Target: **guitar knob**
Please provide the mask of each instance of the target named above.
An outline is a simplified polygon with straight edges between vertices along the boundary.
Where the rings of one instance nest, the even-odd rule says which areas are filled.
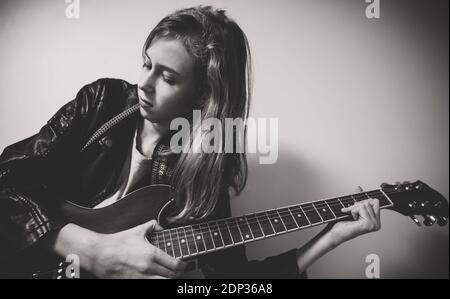
[[[426,226],[431,226],[435,224],[437,220],[434,216],[428,215],[430,216],[426,215],[422,215],[424,218],[423,224]]]
[[[438,216],[437,222],[439,226],[443,226],[447,225],[448,221],[448,218],[442,216]]]
[[[409,202],[408,207],[414,210],[416,209],[417,205],[418,204],[414,201],[410,203]]]
[[[421,224],[417,218],[413,215],[412,215],[410,216],[409,216],[414,222],[416,225],[420,227],[421,225]]]

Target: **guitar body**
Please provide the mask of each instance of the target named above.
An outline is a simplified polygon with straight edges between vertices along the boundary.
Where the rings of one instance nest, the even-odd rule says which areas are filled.
[[[165,220],[169,213],[171,204],[174,199],[173,194],[173,189],[167,185],[151,185],[137,190],[125,196],[121,200],[103,208],[95,209],[83,207],[70,202],[64,202],[61,207],[62,212],[69,222],[98,233],[107,234],[115,233],[126,230],[155,219],[162,225],[168,225]],[[0,269],[0,278],[65,278],[65,265],[61,257],[59,257],[37,246],[33,246],[25,250],[12,259],[10,265],[5,265]],[[82,271],[80,276],[84,278],[96,278],[92,275]]]
[[[64,215],[69,221],[82,227],[103,234],[111,234],[126,230],[155,219],[164,226],[166,213],[170,209],[167,209],[173,201],[173,189],[167,185],[151,185],[137,190],[127,195],[120,200],[108,206],[97,209],[92,209],[79,206],[70,202],[64,202],[61,208]]]

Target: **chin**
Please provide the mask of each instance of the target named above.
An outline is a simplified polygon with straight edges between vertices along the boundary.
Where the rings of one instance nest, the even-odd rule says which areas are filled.
[[[141,106],[140,109],[140,114],[144,119],[154,123],[157,123],[158,121],[158,119],[153,111],[150,111],[146,109]]]

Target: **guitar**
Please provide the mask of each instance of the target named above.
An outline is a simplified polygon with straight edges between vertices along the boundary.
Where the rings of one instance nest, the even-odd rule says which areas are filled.
[[[341,208],[350,206],[357,202],[370,198],[377,198],[380,202],[380,208],[393,210],[411,218],[417,225],[422,226],[416,216],[422,214],[424,226],[430,226],[436,223],[441,226],[448,224],[449,208],[447,200],[439,193],[420,181],[391,184],[383,183],[380,189],[313,201],[250,214],[171,228],[149,234],[146,238],[152,244],[176,259],[190,260],[199,256],[240,245],[277,236],[326,223],[345,219],[351,216],[341,212]],[[99,233],[108,234],[119,232],[155,219],[161,224],[165,224],[170,208],[174,203],[174,191],[169,185],[152,185],[133,191],[114,204],[98,209],[85,208],[70,202],[64,202],[61,207],[62,212],[70,222]],[[5,277],[51,278],[61,279],[77,277],[73,268],[66,271],[72,262],[58,261],[57,257],[36,248],[30,257],[21,257],[21,267],[17,263],[5,268]],[[94,278],[91,274],[82,272],[82,277]],[[44,267],[49,261],[53,261],[50,266]]]

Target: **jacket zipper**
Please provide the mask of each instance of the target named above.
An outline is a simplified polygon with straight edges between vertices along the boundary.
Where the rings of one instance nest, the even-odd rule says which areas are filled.
[[[135,105],[129,108],[115,116],[111,119],[102,125],[99,129],[95,131],[91,137],[87,142],[82,148],[80,151],[80,153],[84,152],[86,148],[92,144],[100,137],[108,131],[118,123],[130,115],[134,113],[139,110],[140,104],[135,104]]]

